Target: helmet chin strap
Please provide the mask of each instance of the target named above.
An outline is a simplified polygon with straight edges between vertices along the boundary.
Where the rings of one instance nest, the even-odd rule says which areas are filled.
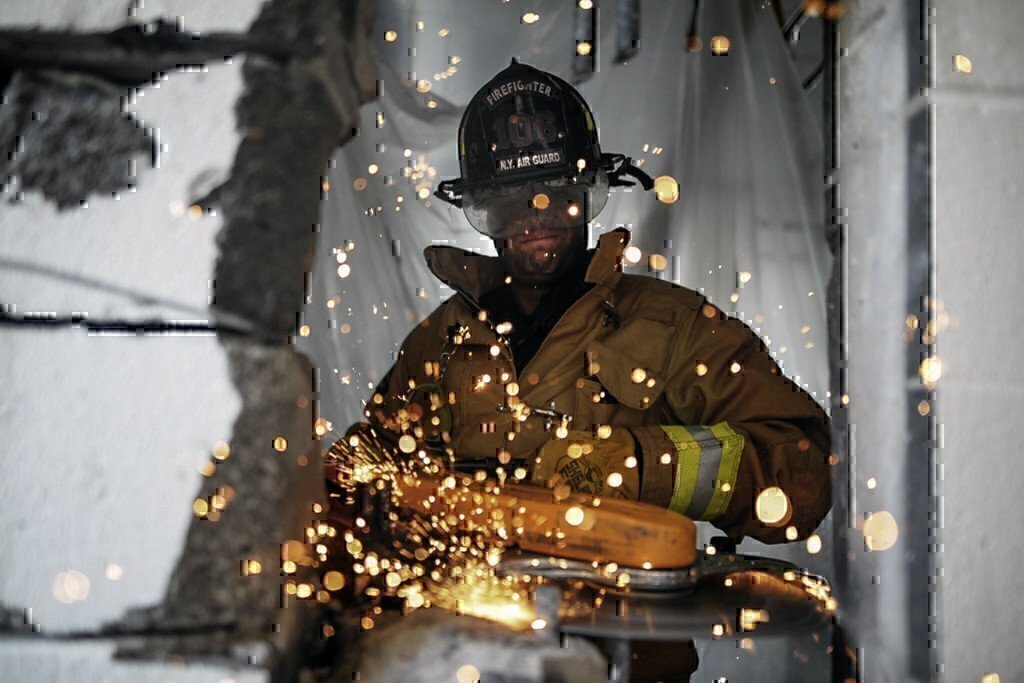
[[[610,187],[633,187],[637,183],[623,178],[628,175],[638,181],[645,191],[651,190],[655,183],[650,176],[633,164],[631,158],[621,154],[603,153],[601,157],[602,166],[607,172]]]
[[[458,179],[452,180],[445,180],[439,183],[438,188],[433,194],[437,198],[460,209],[463,208],[463,204],[461,192],[456,192],[455,187]]]

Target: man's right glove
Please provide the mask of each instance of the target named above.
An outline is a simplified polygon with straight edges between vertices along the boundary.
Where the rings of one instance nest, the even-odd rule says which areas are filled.
[[[635,500],[639,500],[640,480],[634,438],[627,428],[613,427],[606,439],[592,435],[590,431],[570,430],[566,439],[552,438],[538,451],[532,477],[533,482],[552,487],[563,483],[576,492]]]

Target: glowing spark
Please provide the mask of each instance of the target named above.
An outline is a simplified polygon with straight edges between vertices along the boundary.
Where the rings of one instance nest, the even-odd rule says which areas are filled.
[[[785,523],[790,518],[790,506],[788,498],[781,488],[773,486],[765,489],[757,496],[755,503],[755,513],[761,522],[769,526],[778,526]]]
[[[763,610],[742,608],[740,611],[740,629],[745,632],[753,631],[759,623],[764,623],[769,621],[769,615],[767,611]]]
[[[230,454],[230,447],[225,441],[218,441],[211,451],[211,455],[216,459],[222,461],[227,459]]]
[[[536,23],[540,18],[540,14],[533,12],[525,12],[521,18],[522,22],[526,24],[531,24]]]
[[[623,482],[623,476],[617,472],[612,472],[607,478],[607,484],[613,488],[618,488]]]
[[[330,421],[323,418],[318,418],[314,425],[314,431],[319,436],[323,436],[332,430],[333,426]]]
[[[64,604],[69,604],[85,600],[88,596],[90,588],[90,581],[86,575],[78,571],[72,570],[56,574],[52,590],[55,599]]]
[[[591,51],[592,47],[590,43],[586,41],[582,41],[577,44],[576,50],[578,55],[583,56],[589,55]]]
[[[663,271],[667,266],[667,260],[665,256],[661,254],[651,254],[648,258],[648,265],[651,270],[657,272]]]
[[[816,554],[820,552],[822,548],[822,541],[819,535],[814,534],[808,538],[806,542],[807,551],[811,554]]]
[[[730,41],[726,36],[718,35],[711,38],[711,48],[713,55],[727,55],[730,48]]]
[[[118,581],[123,578],[124,572],[123,568],[116,564],[108,564],[105,573],[106,578],[111,581]]]
[[[578,526],[583,523],[585,515],[583,509],[578,506],[573,506],[566,510],[564,515],[566,523],[572,526]]]
[[[942,373],[942,364],[941,359],[935,356],[930,356],[921,361],[919,368],[919,374],[924,385],[935,385],[941,377]]]
[[[624,250],[623,255],[624,260],[630,265],[634,265],[640,262],[642,258],[642,252],[637,246],[629,246]]]
[[[656,178],[654,182],[654,188],[658,201],[667,204],[672,204],[679,200],[679,185],[675,178],[667,175],[663,175]]]
[[[398,35],[396,31],[392,30],[388,30],[385,34],[385,40],[388,42],[393,42],[397,39]]]
[[[883,551],[891,548],[895,543],[898,537],[898,525],[892,514],[886,510],[870,514],[865,521],[862,529],[868,549],[872,551]]]
[[[631,374],[631,379],[633,382],[638,384],[644,381],[647,377],[646,371],[642,368],[635,368]]]
[[[958,54],[953,57],[953,64],[954,72],[969,74],[974,70],[971,61],[966,55]]]
[[[283,452],[287,450],[287,440],[282,436],[277,436],[273,442],[273,448],[279,452]]]

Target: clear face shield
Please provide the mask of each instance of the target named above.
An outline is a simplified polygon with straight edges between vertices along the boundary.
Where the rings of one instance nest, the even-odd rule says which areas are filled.
[[[540,226],[547,229],[561,229],[584,225],[598,215],[605,206],[609,195],[609,182],[607,174],[603,170],[575,182],[565,178],[531,181],[506,185],[494,185],[465,191],[462,198],[463,208],[468,219],[475,229],[493,239],[506,239],[520,232]]]

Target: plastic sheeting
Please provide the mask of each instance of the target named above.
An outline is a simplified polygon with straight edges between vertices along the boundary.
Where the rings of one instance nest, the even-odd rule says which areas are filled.
[[[670,175],[680,182],[680,199],[670,206],[656,201],[653,191],[617,190],[592,226],[591,239],[621,224],[630,227],[644,257],[627,271],[666,279],[704,292],[716,305],[747,322],[763,336],[785,371],[824,404],[828,385],[824,289],[831,265],[824,237],[822,145],[818,114],[811,110],[769,2],[703,2],[698,22],[702,50],[688,53],[684,44],[693,8],[692,2],[642,3],[639,50],[626,64],[615,64],[615,2],[600,3],[595,74],[577,87],[596,113],[603,151],[628,154],[651,176]],[[461,112],[477,89],[514,57],[570,80],[576,47],[573,29],[576,4],[567,1],[448,3],[382,1],[374,37],[381,72],[380,99],[364,108],[358,135],[340,151],[326,176],[320,242],[304,319],[309,334],[300,344],[320,370],[320,412],[340,430],[359,418],[364,402],[396,357],[403,336],[452,292],[429,274],[421,254],[424,247],[443,243],[494,254],[493,244],[472,229],[461,212],[431,197],[439,179],[459,176],[455,140]],[[767,658],[768,647],[702,649],[702,671],[727,660],[737,673],[759,649],[757,676],[763,680],[822,680],[827,638],[818,643],[778,643]],[[819,532],[826,552],[812,557],[804,544],[769,551],[825,574],[831,541],[827,521]],[[729,54],[712,54],[713,36],[728,38]],[[765,546],[753,542],[747,552],[766,552]],[[540,17],[533,24],[522,21],[528,11]]]
[[[626,65],[613,64],[615,36],[614,3],[603,3],[598,23],[597,72],[578,87],[595,111],[604,150],[630,154],[651,176],[670,175],[680,182],[680,200],[669,206],[638,190],[617,190],[593,225],[592,238],[618,225],[630,226],[644,257],[628,271],[670,280],[706,293],[714,303],[752,325],[765,338],[784,370],[823,402],[828,387],[823,294],[829,266],[822,225],[821,137],[771,7],[766,3],[705,2],[698,23],[703,49],[689,54],[683,46],[693,6],[688,2],[643,5],[639,52]],[[405,334],[451,292],[429,274],[421,256],[424,247],[441,242],[493,254],[493,245],[471,228],[462,213],[430,196],[440,178],[459,176],[455,142],[460,113],[475,91],[513,57],[572,79],[574,3],[561,2],[509,3],[420,3],[382,2],[374,36],[381,72],[380,99],[364,108],[358,136],[340,151],[326,178],[320,244],[304,319],[310,331],[302,346],[321,370],[321,413],[341,428],[360,417],[362,403],[390,365]],[[711,54],[712,36],[726,36],[730,44],[727,56]],[[532,25],[521,21],[526,11],[540,16]]]

